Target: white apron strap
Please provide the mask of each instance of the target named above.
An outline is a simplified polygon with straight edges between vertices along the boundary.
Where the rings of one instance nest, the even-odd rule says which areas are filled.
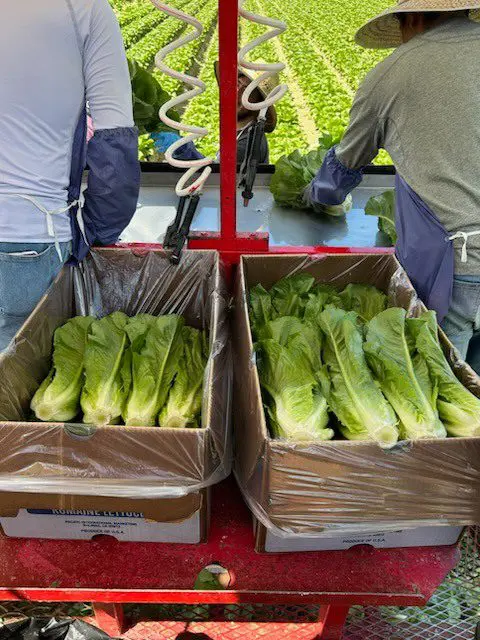
[[[48,235],[54,239],[55,248],[61,262],[63,259],[59,241],[56,234],[54,220],[53,216],[56,215],[68,212],[72,208],[77,205],[79,205],[77,216],[77,220],[83,236],[85,239],[85,231],[82,214],[81,206],[83,205],[83,201],[77,200],[63,207],[53,210],[49,210],[31,196],[22,194],[14,194],[14,195],[30,202],[46,216],[47,229]]]
[[[461,238],[463,241],[461,256],[461,260],[463,264],[468,262],[468,249],[467,247],[469,238],[475,236],[480,235],[480,230],[476,230],[478,231],[466,232],[460,231],[449,237],[450,242],[451,241]]]
[[[86,233],[83,216],[83,211],[85,200],[83,194],[81,194],[78,200],[73,202],[70,206],[78,205],[76,216],[77,223],[81,234],[85,244],[88,246],[89,244],[87,240]]]

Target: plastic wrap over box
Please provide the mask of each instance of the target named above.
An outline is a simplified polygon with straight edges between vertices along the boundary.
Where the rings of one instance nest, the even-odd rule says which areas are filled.
[[[103,249],[92,252],[79,269],[65,268],[20,331],[11,348],[0,357],[0,515],[11,515],[19,508],[53,508],[141,512],[148,519],[167,522],[184,520],[202,509],[206,513],[208,487],[228,476],[231,468],[231,440],[230,427],[232,370],[227,312],[228,302],[218,253],[211,251],[186,251],[179,266],[173,266],[163,251],[136,252],[123,249]],[[141,313],[183,315],[187,324],[208,331],[211,349],[204,380],[201,429],[175,429],[119,426],[95,427],[79,424],[57,424],[34,422],[30,409],[30,400],[50,368],[54,330],[75,315],[94,315],[100,317],[119,310],[131,316]]]
[[[480,522],[480,438],[451,438],[400,442],[390,449],[383,449],[374,442],[340,440],[300,443],[271,438],[265,416],[249,321],[248,304],[249,288],[259,283],[268,289],[280,279],[290,274],[306,271],[318,281],[343,289],[348,283],[366,283],[374,285],[388,294],[390,306],[402,306],[413,316],[425,311],[407,277],[393,255],[353,255],[295,256],[243,256],[236,283],[234,320],[235,400],[234,424],[235,442],[235,472],[243,493],[257,521],[257,548],[263,551],[266,529],[277,537],[298,534],[308,537],[326,538],[337,535],[448,525],[461,526]],[[441,331],[442,345],[455,374],[475,395],[480,396],[480,380],[468,365],[462,362]]]

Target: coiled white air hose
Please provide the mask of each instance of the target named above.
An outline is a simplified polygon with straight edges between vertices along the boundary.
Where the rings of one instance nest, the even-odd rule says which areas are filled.
[[[173,143],[165,152],[165,160],[174,167],[187,169],[176,185],[176,193],[179,197],[192,195],[201,192],[205,183],[212,171],[213,158],[206,158],[195,160],[179,160],[172,156],[181,147],[204,137],[209,134],[209,130],[203,127],[179,123],[167,116],[169,110],[186,102],[203,93],[206,89],[205,83],[197,78],[170,68],[164,62],[165,57],[175,50],[180,48],[199,37],[203,31],[203,26],[199,21],[183,12],[157,0],[150,0],[154,5],[169,16],[176,18],[193,27],[194,31],[181,37],[164,47],[156,54],[155,63],[158,69],[167,75],[193,87],[193,88],[171,99],[162,106],[159,112],[159,117],[167,126],[181,132],[190,134]],[[198,178],[190,184],[188,184],[194,175],[203,168],[203,170]]]
[[[251,102],[250,98],[253,92],[263,83],[270,78],[274,77],[285,69],[285,64],[281,62],[277,63],[266,63],[250,62],[246,60],[247,55],[258,46],[282,34],[287,29],[287,25],[283,22],[279,20],[258,15],[243,8],[246,0],[239,0],[239,13],[241,17],[254,23],[264,25],[273,29],[256,38],[240,49],[238,56],[239,67],[243,69],[262,73],[249,84],[245,90],[242,97],[242,103],[245,108],[254,111],[259,111],[261,116],[265,117],[267,110],[277,102],[282,99],[288,90],[287,84],[280,84],[272,89],[263,102]]]

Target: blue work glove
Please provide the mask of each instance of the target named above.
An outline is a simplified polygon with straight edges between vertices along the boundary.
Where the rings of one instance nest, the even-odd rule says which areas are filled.
[[[302,201],[305,207],[312,209],[316,214],[327,214],[331,216],[338,217],[343,216],[351,210],[353,205],[352,194],[347,194],[344,201],[342,203],[333,205],[329,204],[325,204],[317,201],[313,198],[313,180],[305,189],[302,196]]]
[[[173,143],[180,139],[180,135],[174,132],[161,131],[163,132],[151,133],[150,136],[154,141],[155,145],[155,150],[160,153],[164,153]]]
[[[155,143],[155,148],[159,153],[163,153],[175,142],[181,139],[180,135],[174,132],[160,132],[158,133],[152,133],[151,136]],[[184,145],[174,153],[174,158],[180,160],[186,160],[184,161],[202,159],[205,158],[196,148],[192,141],[185,145]]]

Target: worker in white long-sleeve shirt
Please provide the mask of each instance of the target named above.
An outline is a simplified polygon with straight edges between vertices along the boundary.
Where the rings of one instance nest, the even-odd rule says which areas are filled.
[[[92,244],[106,245],[116,241],[136,209],[139,187],[138,134],[133,121],[130,79],[119,25],[107,0],[1,0],[0,57],[2,64],[0,75],[0,350],[5,348],[67,259],[82,260]],[[87,161],[90,170],[83,211],[78,208],[82,174]],[[87,100],[95,132],[87,145],[86,104]]]

